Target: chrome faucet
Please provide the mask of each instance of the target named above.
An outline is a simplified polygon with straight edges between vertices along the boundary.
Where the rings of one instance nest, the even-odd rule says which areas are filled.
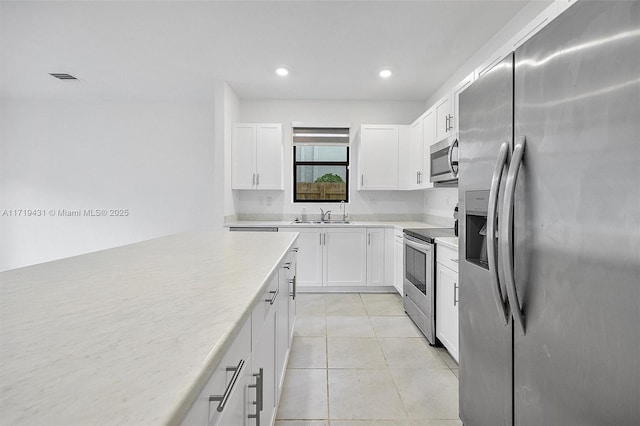
[[[345,222],[348,215],[348,214],[346,211],[346,205],[344,200],[343,199],[340,203],[340,208],[342,211],[343,212],[342,217],[342,221]]]
[[[321,207],[321,219],[319,219],[323,222],[326,220],[330,220],[331,209],[325,212]]]

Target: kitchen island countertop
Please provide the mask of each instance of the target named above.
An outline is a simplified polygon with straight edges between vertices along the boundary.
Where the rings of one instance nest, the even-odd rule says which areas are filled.
[[[222,230],[180,234],[0,273],[0,411],[5,425],[173,424],[180,422],[244,322],[279,264],[295,242],[297,233],[232,233]]]

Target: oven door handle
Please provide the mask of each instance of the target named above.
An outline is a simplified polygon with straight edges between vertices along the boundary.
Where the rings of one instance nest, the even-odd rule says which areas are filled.
[[[405,236],[404,239],[404,244],[417,250],[422,251],[430,251],[431,249],[431,244],[423,241],[419,242],[415,241],[415,240]]]

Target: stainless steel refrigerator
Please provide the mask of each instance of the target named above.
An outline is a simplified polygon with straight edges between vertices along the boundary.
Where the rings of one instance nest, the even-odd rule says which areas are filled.
[[[595,2],[582,0],[567,10],[460,95],[459,175],[460,231],[460,415],[465,426],[486,425],[640,425],[640,1]]]

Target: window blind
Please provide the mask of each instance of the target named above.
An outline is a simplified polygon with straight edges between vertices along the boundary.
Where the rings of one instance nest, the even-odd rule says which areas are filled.
[[[350,129],[346,127],[293,127],[292,136],[293,134],[293,145],[301,146],[304,145],[339,145],[344,146],[349,144]]]

